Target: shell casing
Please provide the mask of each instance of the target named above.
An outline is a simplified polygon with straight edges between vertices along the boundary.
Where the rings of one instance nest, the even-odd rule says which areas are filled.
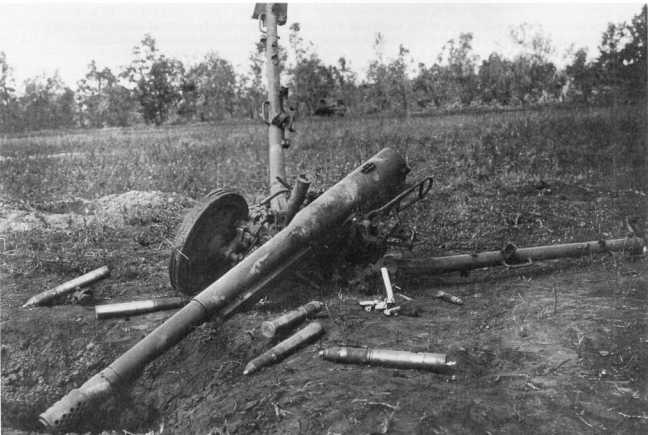
[[[429,370],[446,371],[454,366],[456,363],[447,361],[446,355],[438,353],[416,352],[403,351],[387,349],[370,349],[347,347],[331,347],[320,352],[320,356],[327,360],[336,362],[375,365],[399,368],[425,369]]]
[[[270,321],[264,321],[261,325],[261,332],[263,336],[270,338],[274,337],[278,333],[289,329],[302,322],[305,318],[314,313],[318,312],[323,308],[324,304],[318,301],[312,301]]]
[[[264,366],[274,363],[291,352],[295,350],[300,346],[320,336],[325,331],[319,322],[312,322],[285,340],[281,342],[247,364],[242,374],[247,375],[259,369]]]
[[[189,300],[183,297],[171,297],[164,298],[109,304],[99,305],[95,306],[96,319],[104,319],[118,317],[127,317],[135,315],[178,308],[184,306]]]
[[[435,295],[435,297],[444,301],[458,305],[463,305],[464,303],[463,299],[459,297],[450,294],[443,291],[438,291]]]
[[[109,274],[109,269],[107,266],[103,266],[64,283],[54,288],[38,294],[30,298],[22,307],[24,308],[33,306],[42,305],[57,297],[71,292],[80,287],[93,283],[93,282],[105,277]]]

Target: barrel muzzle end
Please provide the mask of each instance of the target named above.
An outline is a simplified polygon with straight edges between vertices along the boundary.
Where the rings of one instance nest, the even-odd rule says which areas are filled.
[[[87,410],[93,402],[103,398],[111,392],[111,383],[104,372],[94,376],[85,383],[79,388],[71,391],[39,416],[39,423],[43,425],[47,430],[54,432],[62,431],[72,426],[78,421],[78,417],[82,416]]]
[[[90,399],[79,389],[74,389],[39,416],[39,421],[47,430],[56,431],[63,430],[75,422],[77,417],[84,412]]]

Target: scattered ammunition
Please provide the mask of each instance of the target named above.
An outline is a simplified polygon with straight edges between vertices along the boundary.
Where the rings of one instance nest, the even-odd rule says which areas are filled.
[[[435,295],[435,297],[444,301],[458,305],[463,305],[464,303],[462,298],[452,295],[443,291],[437,291]]]
[[[390,279],[388,270],[385,266],[380,269],[385,289],[386,293],[386,297],[385,302],[388,304],[394,304],[395,300],[391,282]]]
[[[261,324],[261,331],[262,335],[269,338],[273,337],[282,331],[288,330],[294,327],[310,315],[318,312],[323,308],[324,304],[318,301],[312,301],[271,321],[266,321]]]
[[[95,306],[96,319],[105,319],[117,317],[128,317],[134,315],[179,308],[185,305],[190,299],[183,297],[170,297],[166,298],[162,298],[146,300],[109,304],[99,305]]]
[[[437,371],[448,371],[454,367],[456,363],[453,361],[447,361],[446,354],[402,351],[386,349],[371,349],[347,347],[332,347],[323,350],[319,353],[322,358],[331,361],[345,363],[364,364],[402,368],[426,369]]]
[[[320,336],[325,331],[319,322],[312,322],[300,330],[290,337],[275,346],[258,357],[249,362],[244,369],[243,374],[248,375],[260,369],[262,367],[274,363],[300,346]]]
[[[368,209],[378,205],[401,186],[408,171],[404,159],[391,149],[387,148],[322,194],[296,214],[289,224],[261,246],[251,251],[247,256],[199,293],[187,304],[126,352],[78,388],[71,391],[39,416],[49,432],[63,432],[86,414],[79,407],[79,397],[85,397],[88,402],[114,396],[126,385],[130,386],[147,365],[177,344],[199,326],[209,320],[217,325],[224,322],[237,312],[262,298],[272,282],[288,269],[296,270],[298,262],[336,238],[334,228],[346,221],[360,209]],[[199,273],[205,273],[197,264],[189,269]],[[180,288],[191,294],[191,288],[177,282]],[[203,234],[202,229],[195,229],[198,233]]]
[[[40,305],[44,305],[48,302],[59,296],[73,292],[79,287],[90,284],[100,279],[105,277],[109,274],[109,270],[107,266],[103,266],[76,278],[66,282],[54,288],[38,294],[30,298],[22,307],[25,308]]]

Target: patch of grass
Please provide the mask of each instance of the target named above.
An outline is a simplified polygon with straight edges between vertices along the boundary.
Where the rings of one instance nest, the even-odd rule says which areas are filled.
[[[286,155],[289,179],[306,170],[314,175],[316,189],[331,185],[377,151],[389,145],[402,153],[414,170],[412,179],[432,174],[436,181],[429,200],[415,207],[410,214],[429,249],[468,249],[497,245],[510,238],[520,242],[554,241],[623,233],[623,216],[646,213],[646,153],[640,114],[632,106],[617,114],[604,109],[588,109],[477,114],[405,119],[389,118],[307,119],[300,122],[294,144]],[[90,199],[131,190],[162,190],[198,198],[217,187],[232,187],[248,195],[250,200],[267,192],[267,160],[265,127],[257,123],[230,123],[215,125],[204,124],[158,128],[118,128],[4,138],[0,140],[0,170],[4,176],[0,191],[4,200],[20,202],[36,207],[54,200]]]

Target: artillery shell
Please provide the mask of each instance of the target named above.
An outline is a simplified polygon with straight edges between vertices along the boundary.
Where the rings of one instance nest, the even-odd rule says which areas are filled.
[[[38,294],[30,298],[22,307],[30,307],[44,304],[61,295],[67,294],[72,292],[79,287],[90,284],[100,279],[105,277],[109,274],[109,270],[107,266],[103,266],[64,283],[54,288]]]
[[[447,371],[455,366],[455,362],[446,360],[446,354],[402,351],[386,349],[371,349],[347,347],[332,347],[324,350],[320,351],[320,356],[327,360],[336,362],[385,366],[397,368],[404,368],[425,369],[437,371]]]
[[[318,312],[323,308],[324,304],[318,301],[312,301],[271,321],[266,321],[261,324],[261,332],[263,336],[270,338],[274,337],[279,332],[288,330],[300,323],[307,317],[312,314]]]
[[[463,299],[459,297],[450,294],[443,291],[438,291],[435,295],[435,297],[444,301],[458,305],[463,305],[464,303]]]
[[[188,299],[183,297],[171,297],[167,298],[163,298],[128,302],[99,305],[95,306],[96,319],[105,319],[115,317],[128,317],[134,315],[166,310],[182,307],[188,302]]]
[[[312,322],[293,335],[275,346],[258,357],[249,362],[244,369],[243,374],[248,375],[264,366],[271,364],[277,361],[302,345],[320,336],[325,331],[319,322]]]

